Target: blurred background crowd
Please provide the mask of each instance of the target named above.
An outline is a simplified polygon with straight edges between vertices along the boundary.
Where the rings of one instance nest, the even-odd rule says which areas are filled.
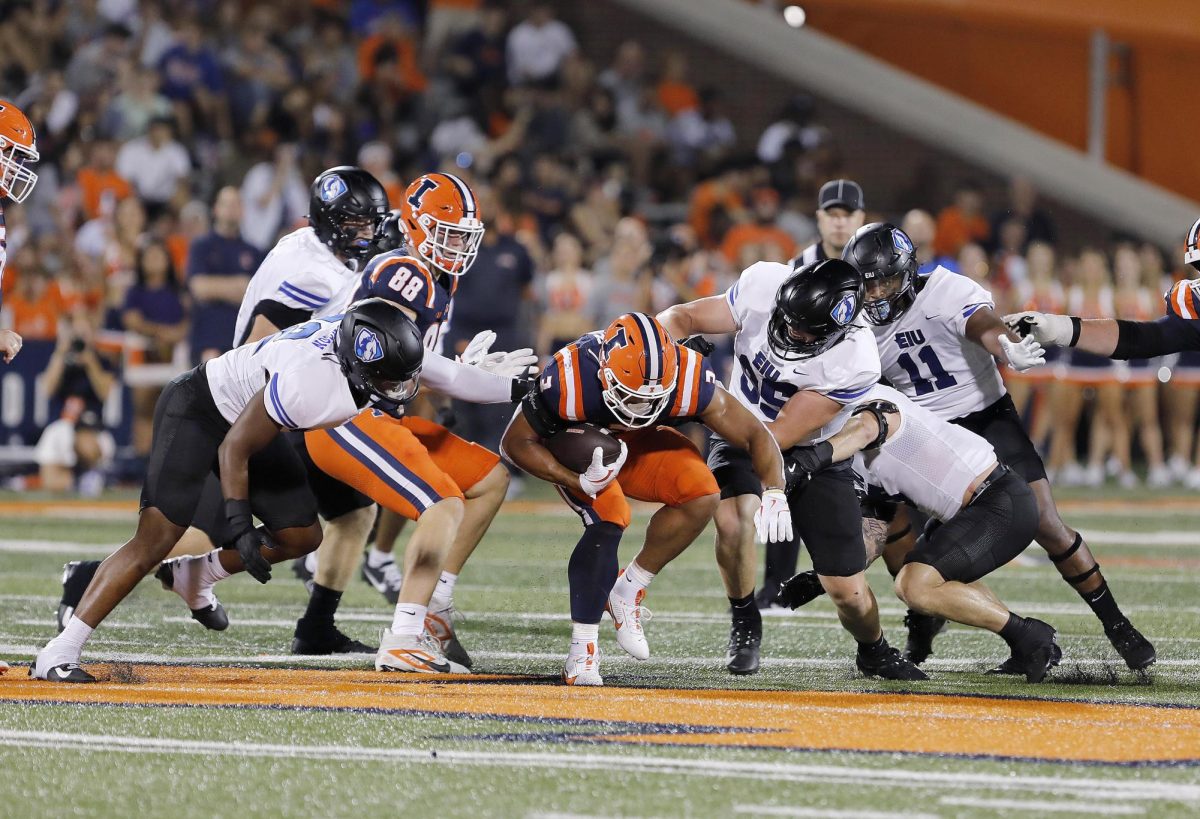
[[[318,0],[252,3],[227,0],[11,0],[0,3],[0,95],[16,101],[37,127],[40,182],[25,204],[5,208],[9,251],[2,324],[25,336],[24,366],[43,372],[32,418],[17,399],[4,397],[8,479],[94,493],[109,480],[138,479],[156,396],[170,376],[229,348],[238,305],[249,277],[279,236],[305,223],[309,181],[326,166],[357,163],[381,179],[394,204],[410,178],[433,169],[451,170],[474,185],[488,229],[478,261],[459,285],[449,340],[453,353],[482,328],[498,332],[497,350],[530,345],[542,355],[629,310],[650,310],[723,291],[743,268],[758,260],[787,261],[816,241],[830,254],[841,251],[837,230],[882,218],[903,224],[928,267],[942,264],[987,286],[1001,311],[1032,307],[1093,317],[1151,318],[1162,313],[1162,293],[1180,270],[1176,252],[1120,235],[1060,236],[1055,217],[1024,179],[989,189],[965,177],[942,203],[918,190],[907,203],[932,210],[877,210],[867,185],[862,208],[818,207],[818,190],[827,179],[857,177],[856,164],[809,95],[779,100],[773,122],[751,131],[730,118],[720,85],[699,82],[685,52],[634,37],[593,58],[556,3],[481,0]],[[1009,382],[1059,483],[1138,482],[1132,464],[1145,463],[1148,483],[1200,485],[1194,450],[1200,360],[1115,363],[1072,355]],[[460,432],[494,447],[507,413],[463,406]]]

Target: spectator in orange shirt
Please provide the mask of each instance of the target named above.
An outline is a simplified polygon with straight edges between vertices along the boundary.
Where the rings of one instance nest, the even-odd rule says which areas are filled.
[[[699,97],[695,89],[687,80],[688,66],[686,57],[681,51],[670,51],[664,57],[662,76],[657,89],[659,105],[672,117],[681,112],[698,108],[700,103]]]
[[[779,195],[773,188],[760,187],[751,192],[752,219],[734,226],[726,234],[720,250],[734,268],[740,270],[757,261],[786,262],[796,254],[795,242],[788,233],[776,224],[779,213]]]
[[[954,204],[942,210],[938,215],[934,248],[938,255],[957,256],[965,244],[972,243],[986,244],[990,235],[990,226],[983,214],[983,195],[980,186],[972,180],[961,185],[955,193]]]
[[[63,311],[63,302],[57,285],[35,260],[20,263],[21,273],[15,285],[13,293],[6,299],[5,304],[12,312],[12,329],[26,341],[37,340],[47,341],[56,339],[59,318]],[[33,253],[30,248],[21,252]]]
[[[423,92],[427,85],[427,79],[421,71],[414,41],[404,20],[398,14],[387,14],[379,19],[375,34],[363,40],[358,50],[358,61],[359,75],[365,83],[372,83],[376,78],[377,71],[391,72],[390,76],[379,78],[388,81],[400,94],[409,95]],[[380,52],[389,47],[395,55],[395,61],[380,61]]]
[[[739,217],[744,207],[744,196],[750,183],[749,168],[745,160],[733,158],[724,162],[715,176],[694,187],[689,207],[688,223],[692,226],[701,245],[706,248],[718,247],[733,220]]]
[[[115,171],[116,143],[106,139],[97,139],[92,143],[88,163],[77,172],[76,180],[81,192],[82,203],[87,219],[93,219],[103,215],[112,215],[117,202],[131,195],[132,189],[131,184]]]

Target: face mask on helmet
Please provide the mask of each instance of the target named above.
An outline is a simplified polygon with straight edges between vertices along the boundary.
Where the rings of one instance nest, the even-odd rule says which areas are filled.
[[[457,223],[439,220],[429,214],[421,214],[417,219],[427,236],[417,250],[440,272],[455,276],[464,275],[476,259],[485,229],[483,223],[477,219],[464,217]]]
[[[637,388],[631,387],[621,382],[611,369],[605,368],[602,372],[603,387],[602,398],[606,406],[621,424],[630,428],[639,428],[647,426],[656,421],[666,407],[674,387],[674,382],[669,385],[657,385],[643,384]]]
[[[796,361],[814,357],[830,349],[843,339],[849,330],[849,326],[840,328],[827,335],[817,334],[797,324],[789,323],[784,311],[776,308],[768,323],[768,346],[777,357],[785,361]]]
[[[911,306],[914,300],[912,277],[906,272],[898,275],[866,279],[866,298],[863,308],[863,313],[871,324],[878,326],[889,324],[899,319]]]
[[[0,137],[0,192],[16,203],[21,203],[27,198],[39,178],[27,165],[38,161],[39,155],[37,151],[17,144]]]

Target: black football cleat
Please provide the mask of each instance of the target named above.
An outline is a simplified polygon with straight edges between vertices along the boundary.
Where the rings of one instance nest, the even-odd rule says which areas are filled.
[[[986,674],[999,675],[1020,675],[1024,673],[1022,666],[1022,661],[1015,655],[1010,655],[1005,661],[998,666],[987,671]],[[1062,654],[1061,648],[1055,642],[1052,648],[1050,667],[1055,667],[1061,662]]]
[[[914,664],[900,655],[899,651],[889,645],[881,650],[868,655],[859,650],[856,656],[856,664],[860,672],[869,677],[877,677],[882,679],[910,681],[929,680],[928,676]]]
[[[777,596],[779,592],[779,588],[772,584],[768,584],[757,590],[754,600],[756,608],[761,611],[781,607],[777,600]]]
[[[318,656],[337,654],[376,654],[378,649],[356,640],[343,633],[332,623],[316,626],[307,626],[302,619],[297,624],[290,652],[295,655]]]
[[[783,583],[779,589],[775,600],[778,604],[794,610],[826,593],[816,572],[811,569],[797,574]]]
[[[35,678],[57,683],[96,683],[96,678],[81,668],[78,663],[71,662],[50,667],[43,673],[38,673],[36,665],[30,667],[29,676]]]
[[[909,609],[903,621],[908,631],[906,646],[903,652],[903,657],[916,665],[920,665],[933,654],[932,647],[933,638],[946,626],[946,619],[930,615],[924,615]]]
[[[732,625],[727,649],[726,668],[730,674],[740,676],[756,674],[760,669],[761,623],[753,624],[736,622]]]
[[[57,627],[59,634],[63,631],[85,593],[88,586],[99,568],[101,561],[72,561],[65,564],[63,568],[62,581],[63,592],[57,612]]]
[[[1056,631],[1052,626],[1034,618],[1027,618],[1028,636],[1022,639],[1019,650],[1014,651],[1020,674],[1024,675],[1028,683],[1040,683],[1046,676],[1049,670],[1057,664],[1056,656],[1061,659],[1061,651],[1058,647],[1055,639]]]
[[[223,631],[227,629],[230,621],[222,604],[218,601],[207,607],[196,609],[190,609],[192,618],[209,630],[218,631]],[[174,591],[174,567],[172,561],[167,561],[162,563],[154,575],[160,582],[165,590]]]
[[[1126,619],[1121,619],[1111,629],[1106,628],[1105,633],[1111,643],[1131,670],[1137,671],[1144,670],[1156,662],[1156,652],[1154,646]]]
[[[391,606],[397,605],[402,581],[402,575],[393,561],[390,560],[377,567],[371,566],[364,558],[360,573],[363,580],[379,592]]]

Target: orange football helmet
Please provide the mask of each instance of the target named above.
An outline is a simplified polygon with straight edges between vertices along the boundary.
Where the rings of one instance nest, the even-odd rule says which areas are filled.
[[[669,402],[676,384],[678,368],[678,349],[664,327],[655,318],[643,313],[629,313],[619,317],[604,330],[600,358],[600,374],[603,401],[620,423],[631,428],[645,427],[656,421]]]
[[[474,262],[485,230],[473,191],[462,179],[447,173],[433,173],[420,176],[409,185],[400,204],[404,226],[414,251],[433,268],[440,272],[455,276],[463,275]]]
[[[24,113],[10,102],[0,100],[0,194],[20,203],[29,195],[37,180],[37,175],[26,164],[39,161],[34,128]]]

